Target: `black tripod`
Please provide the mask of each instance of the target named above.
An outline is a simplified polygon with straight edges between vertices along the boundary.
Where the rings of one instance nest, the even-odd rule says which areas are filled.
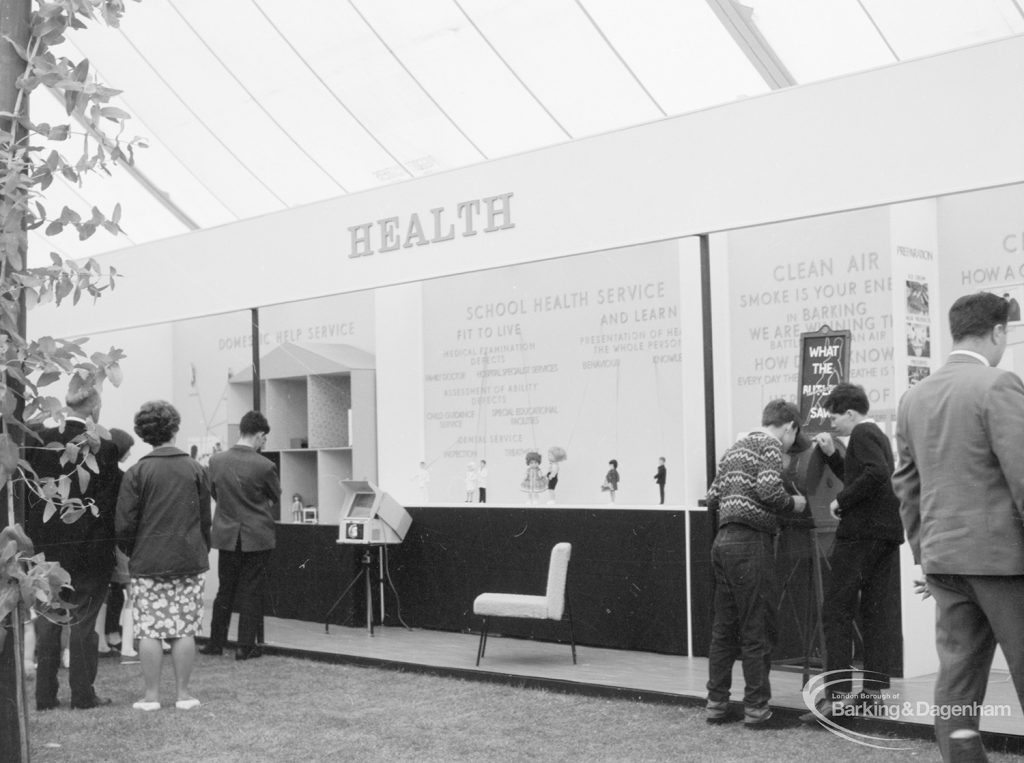
[[[374,636],[374,631],[372,619],[373,604],[372,593],[372,562],[371,545],[367,545],[360,558],[361,568],[357,574],[337,598],[325,615],[325,633],[329,633],[329,619],[331,614],[356,583],[362,578],[365,584],[366,627],[370,636]]]
[[[799,567],[805,565],[807,573],[803,617],[797,615],[798,629],[802,646],[802,671],[803,685],[810,679],[811,664],[816,658],[823,664],[825,652],[825,646],[822,617],[823,590],[822,565],[827,565],[827,560],[823,558],[818,529],[813,526],[789,528],[785,531],[800,538],[805,544],[805,554],[791,561],[791,566],[783,578],[779,598],[779,613],[781,617],[787,598],[795,611],[800,605],[793,595],[791,585],[799,591],[800,586],[794,585],[794,580]]]

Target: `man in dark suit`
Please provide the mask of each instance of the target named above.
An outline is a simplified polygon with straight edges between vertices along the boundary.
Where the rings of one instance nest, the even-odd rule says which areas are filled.
[[[218,572],[219,586],[213,607],[210,640],[199,652],[206,654],[221,654],[226,641],[233,607],[237,606],[239,613],[236,659],[243,660],[262,656],[256,641],[261,618],[267,566],[275,543],[275,517],[278,513],[281,489],[276,469],[271,461],[259,453],[271,429],[265,416],[257,411],[249,411],[240,420],[240,437],[234,447],[211,455],[209,470],[212,497],[217,501],[211,533],[212,545],[219,550]]]
[[[38,552],[44,553],[47,561],[56,561],[70,574],[72,590],[62,591],[62,598],[71,604],[69,632],[71,708],[88,709],[111,702],[96,695],[94,685],[98,664],[98,635],[95,629],[97,615],[105,600],[114,562],[114,516],[119,476],[117,448],[109,438],[103,439],[96,427],[101,406],[100,394],[93,386],[76,378],[65,400],[72,413],[66,417],[62,428],[45,428],[37,432],[41,440],[25,444],[26,458],[41,483],[66,477],[69,490],[63,510],[56,499],[49,500],[30,490],[26,510],[26,529]],[[58,671],[60,666],[62,624],[41,613],[36,619],[37,651],[36,704],[38,711],[58,707]],[[78,455],[62,464],[61,459],[68,451],[80,448]],[[60,449],[45,447],[52,442],[67,446]],[[80,512],[73,522],[62,521]],[[88,476],[84,481],[80,469],[84,469]]]
[[[821,715],[832,717],[839,703],[851,702],[854,616],[860,615],[864,656],[863,701],[873,703],[889,685],[890,677],[902,658],[900,640],[891,634],[900,632],[899,547],[903,540],[898,501],[890,484],[895,465],[889,438],[868,415],[869,401],[863,386],[840,382],[821,403],[829,414],[834,434],[849,438],[845,453],[841,455],[831,434],[820,433],[813,438],[833,472],[843,481],[843,488],[830,504],[830,512],[839,522],[829,560],[832,575],[824,599],[822,614],[826,656],[825,669],[828,676],[828,693],[818,710],[800,717],[805,722],[816,723]]]
[[[958,298],[948,313],[954,348],[945,366],[907,391],[899,404],[897,428],[898,467],[893,480],[910,546],[926,577],[920,590],[936,599],[936,638],[940,665],[935,687],[936,735],[944,760],[951,760],[952,739],[974,744],[973,761],[985,756],[977,730],[996,643],[1002,648],[1022,707],[1024,701],[1024,469],[1024,384],[1016,374],[996,368],[1006,349],[1009,304],[996,294],[976,293]]]

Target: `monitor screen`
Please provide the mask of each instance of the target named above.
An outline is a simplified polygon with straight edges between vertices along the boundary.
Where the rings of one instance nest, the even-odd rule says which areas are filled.
[[[372,493],[358,493],[353,496],[351,507],[347,517],[356,518],[367,518],[371,517],[376,495]]]

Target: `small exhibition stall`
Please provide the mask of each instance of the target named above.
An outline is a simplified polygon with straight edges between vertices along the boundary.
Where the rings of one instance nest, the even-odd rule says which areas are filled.
[[[476,629],[471,603],[478,592],[542,589],[548,554],[556,541],[573,543],[569,588],[578,643],[684,655],[707,654],[710,527],[701,503],[718,457],[738,433],[755,427],[767,400],[798,396],[799,335],[825,327],[850,332],[849,379],[867,388],[874,417],[890,435],[900,394],[940,364],[949,345],[943,316],[962,293],[1024,285],[1024,38],[1017,37],[734,102],[698,112],[122,250],[98,259],[122,274],[115,292],[71,310],[36,309],[29,318],[33,333],[91,337],[91,349],[124,348],[124,384],[104,395],[104,424],[125,427],[142,401],[166,397],[183,413],[179,446],[196,445],[200,458],[233,442],[240,414],[258,402],[272,424],[267,455],[277,463],[284,488],[268,615],[363,628],[368,602],[354,580],[363,566],[363,546],[339,542],[354,481],[389,495],[411,520],[400,543],[372,546],[374,599],[386,623],[455,631]],[[931,607],[903,585],[902,622],[892,624],[894,640],[916,644],[903,658],[905,677],[934,671]],[[537,452],[547,474],[552,447],[563,451],[556,490],[532,497],[523,491],[528,454]],[[509,625],[510,633],[555,639],[559,632],[542,622]],[[621,479],[614,500],[601,488],[613,459]],[[655,477],[661,457],[668,469],[663,506]],[[810,591],[791,587],[795,622]],[[905,553],[904,582],[914,573]]]

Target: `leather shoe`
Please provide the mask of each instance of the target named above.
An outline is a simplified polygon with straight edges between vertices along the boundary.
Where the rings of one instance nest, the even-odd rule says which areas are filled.
[[[104,698],[94,695],[89,701],[79,703],[71,702],[71,709],[90,709],[102,706],[112,705],[112,700],[109,698]]]
[[[209,643],[207,643],[199,648],[199,653],[205,655],[219,656],[223,654],[223,648]]]
[[[243,660],[254,659],[262,657],[263,653],[260,647],[251,647],[247,649],[240,649],[236,651],[235,658],[237,660]]]
[[[36,707],[37,711],[45,711],[53,709],[60,707],[60,701],[55,699],[51,701],[37,701]]]

